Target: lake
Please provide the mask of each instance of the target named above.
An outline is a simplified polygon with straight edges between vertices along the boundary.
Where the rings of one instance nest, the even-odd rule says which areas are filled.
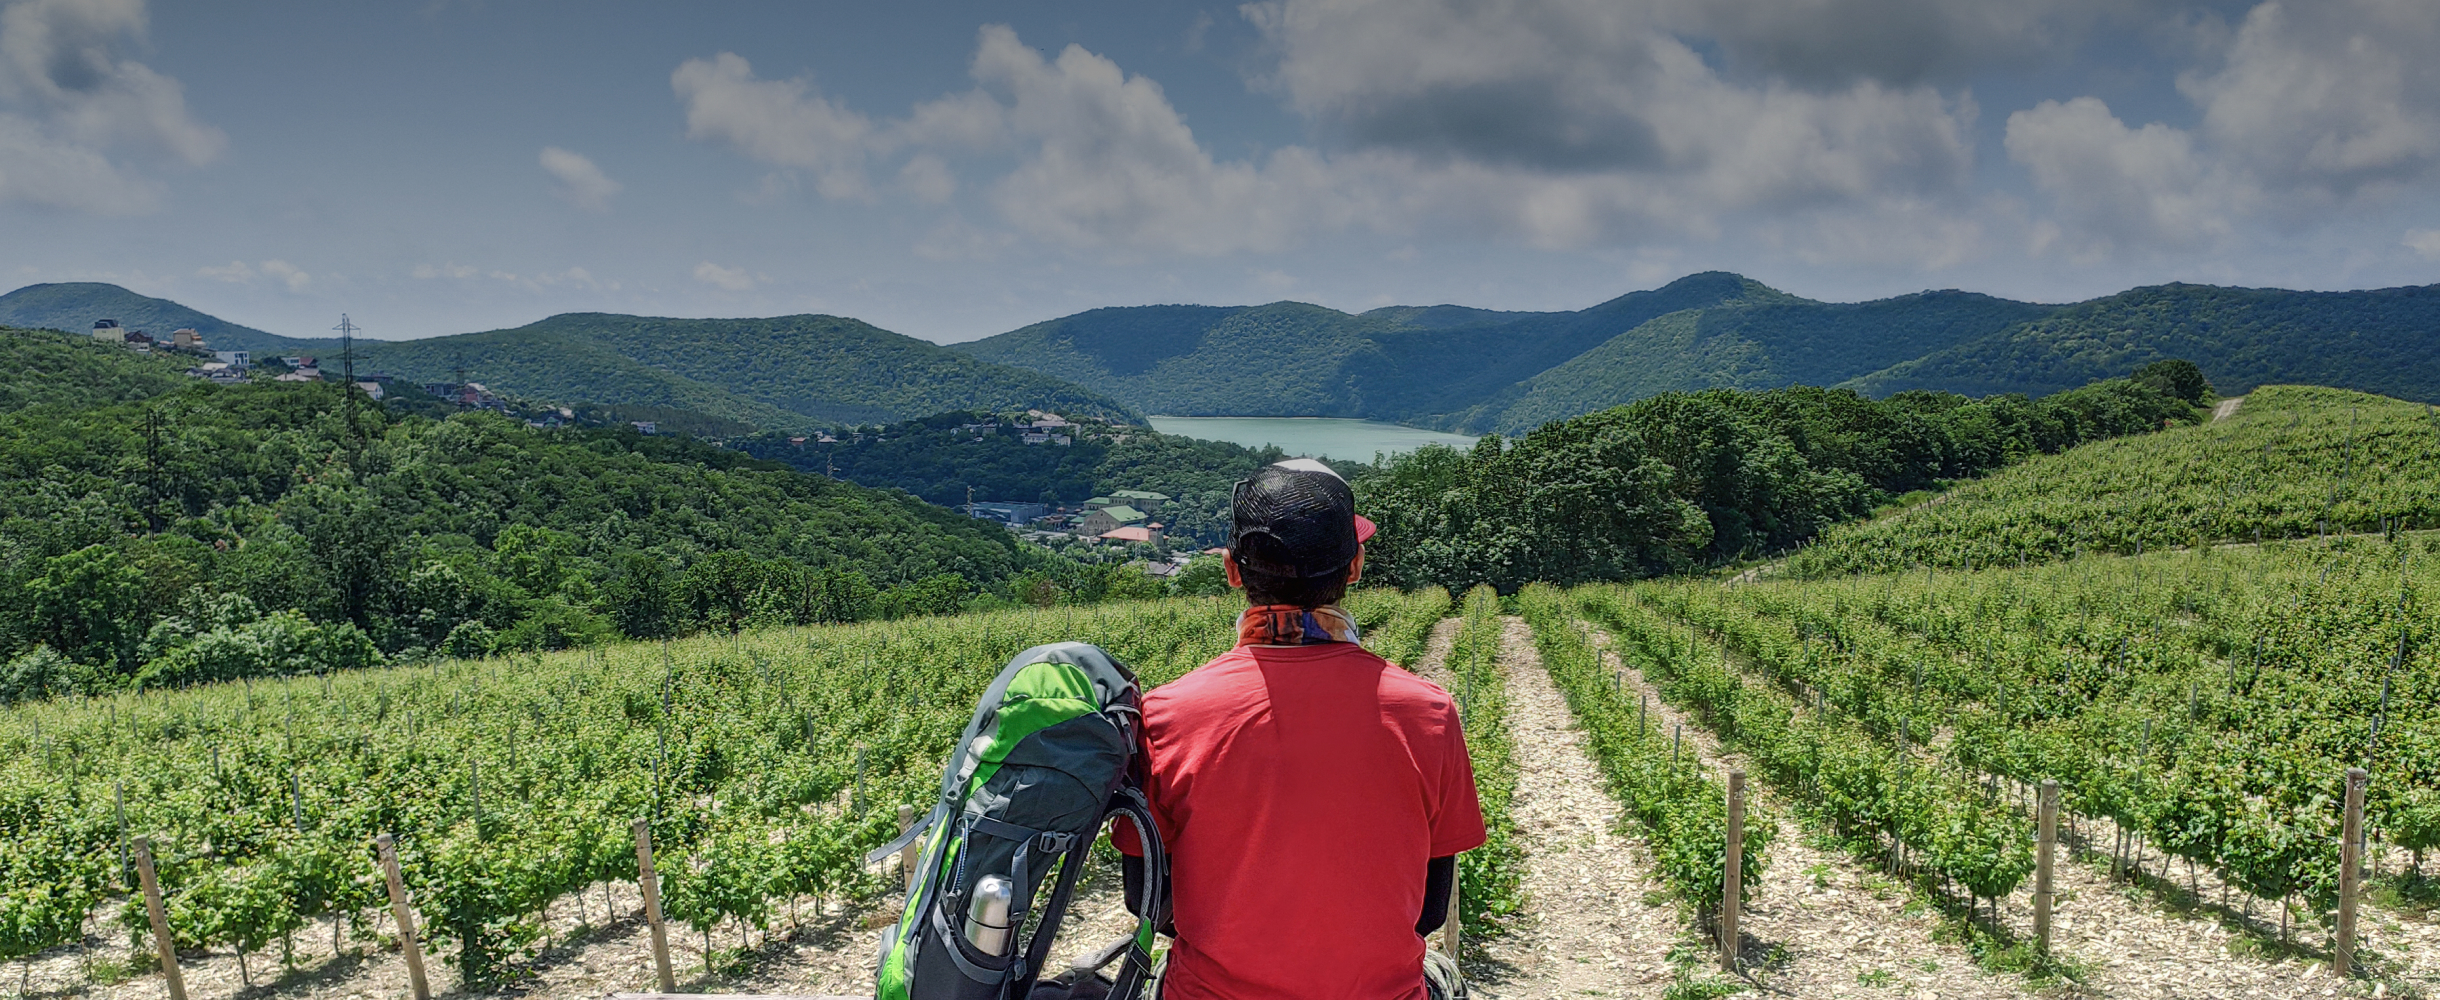
[[[1163,433],[1257,447],[1273,443],[1292,456],[1325,456],[1346,461],[1371,463],[1376,453],[1399,453],[1436,443],[1464,449],[1471,448],[1478,438],[1376,421],[1341,418],[1297,417],[1205,417],[1153,416],[1148,418],[1154,429]]]

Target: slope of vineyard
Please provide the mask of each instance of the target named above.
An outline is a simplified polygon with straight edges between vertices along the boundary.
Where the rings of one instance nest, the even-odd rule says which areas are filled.
[[[152,836],[179,946],[260,951],[314,921],[362,922],[382,904],[369,844],[377,832],[398,835],[405,875],[433,937],[470,987],[501,982],[536,944],[533,915],[555,898],[634,873],[629,821],[651,819],[670,918],[706,934],[716,926],[765,925],[778,905],[794,897],[869,894],[881,886],[857,861],[894,831],[895,806],[922,800],[974,702],[1008,656],[1037,643],[1076,638],[1108,647],[1153,686],[1176,677],[1233,644],[1237,601],[1189,598],[1071,610],[1009,612],[767,632],[261,682],[211,685],[172,693],[33,703],[0,713],[0,960],[17,959],[76,940],[90,910],[115,900],[118,920],[142,927],[124,851],[132,836]],[[1350,602],[1395,659],[1411,659],[1450,601],[1444,592],[1369,591]]]
[[[2081,551],[2126,553],[2194,543],[2312,537],[2322,533],[2440,526],[2440,419],[2425,405],[2344,390],[2272,385],[2256,390],[2225,420],[2085,444],[2056,455],[2040,456],[1958,487],[1938,498],[1874,520],[1832,528],[1786,562],[1788,573],[1805,576],[1912,568],[1987,566],[2052,560]]]
[[[2079,559],[2026,569],[1915,573],[1736,586],[1678,583],[1581,592],[1588,613],[1683,678],[1677,693],[1708,723],[1753,751],[1783,786],[1801,791],[1831,824],[1961,888],[1960,903],[2014,894],[2026,870],[2028,793],[2043,778],[2061,782],[2065,809],[2089,829],[2109,828],[2112,872],[2150,873],[2197,908],[2270,941],[2322,943],[2337,892],[2343,775],[2350,766],[2369,771],[2366,819],[2374,875],[2401,892],[2423,883],[2425,854],[2440,845],[2440,669],[2428,607],[2440,590],[2430,539],[2348,537]],[[2440,953],[2383,920],[2364,961],[2378,975],[2430,988]],[[2222,897],[2215,905],[2198,872],[2209,872]]]

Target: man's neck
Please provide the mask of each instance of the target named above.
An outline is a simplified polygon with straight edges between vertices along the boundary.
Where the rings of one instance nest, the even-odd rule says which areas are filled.
[[[1338,642],[1360,643],[1361,635],[1353,617],[1334,604],[1308,609],[1292,605],[1263,605],[1249,608],[1239,619],[1238,646],[1295,646]]]

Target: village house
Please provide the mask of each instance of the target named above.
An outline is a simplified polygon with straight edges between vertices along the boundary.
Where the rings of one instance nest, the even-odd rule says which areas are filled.
[[[1148,516],[1132,507],[1121,505],[1103,507],[1089,512],[1079,527],[1080,533],[1092,537],[1099,537],[1108,532],[1123,528],[1145,526],[1148,522]]]
[[[972,504],[969,511],[971,517],[993,520],[1012,526],[1021,526],[1049,512],[1049,508],[1046,504],[1015,502],[993,502],[985,501]]]
[[[1159,544],[1163,538],[1163,528],[1158,522],[1118,528],[1100,534],[1096,537],[1108,541]]]
[[[1108,494],[1111,499],[1135,508],[1149,512],[1156,512],[1171,499],[1168,495],[1153,492],[1130,490],[1117,490]]]

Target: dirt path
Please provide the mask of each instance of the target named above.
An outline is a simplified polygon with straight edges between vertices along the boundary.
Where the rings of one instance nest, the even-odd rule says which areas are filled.
[[[1659,888],[1649,877],[1652,865],[1639,840],[1620,831],[1620,807],[1605,791],[1564,700],[1544,671],[1521,619],[1505,619],[1500,656],[1507,668],[1508,724],[1516,744],[1520,777],[1510,808],[1526,847],[1526,908],[1507,935],[1477,940],[1466,968],[1474,996],[1494,999],[1599,996],[1658,996],[1672,978],[1667,952],[1683,935],[1674,905],[1647,901]],[[1460,623],[1452,618],[1436,630],[1432,650],[1418,666],[1426,676],[1435,676]]]
[[[1768,785],[1755,784],[1758,805],[1780,818],[1780,834],[1769,849],[1759,896],[1747,908],[1741,928],[1749,958],[1760,966],[1755,978],[1772,992],[1800,997],[1935,998],[1946,1000],[2032,996],[2035,989],[2020,976],[1984,974],[1960,946],[1934,941],[1941,919],[1910,901],[1904,887],[1835,847],[1816,847],[1796,824],[1787,805]],[[1723,751],[1714,736],[1666,705],[1637,669],[1626,668],[1607,647],[1609,636],[1601,629],[1588,630],[1611,669],[1622,671],[1628,696],[1647,698],[1654,724],[1666,733],[1682,730],[1689,751],[1721,771],[1746,766],[1741,755]]]
[[[2212,419],[2214,423],[2227,419],[2237,411],[2246,397],[2240,396],[2221,400],[2214,408]]]

